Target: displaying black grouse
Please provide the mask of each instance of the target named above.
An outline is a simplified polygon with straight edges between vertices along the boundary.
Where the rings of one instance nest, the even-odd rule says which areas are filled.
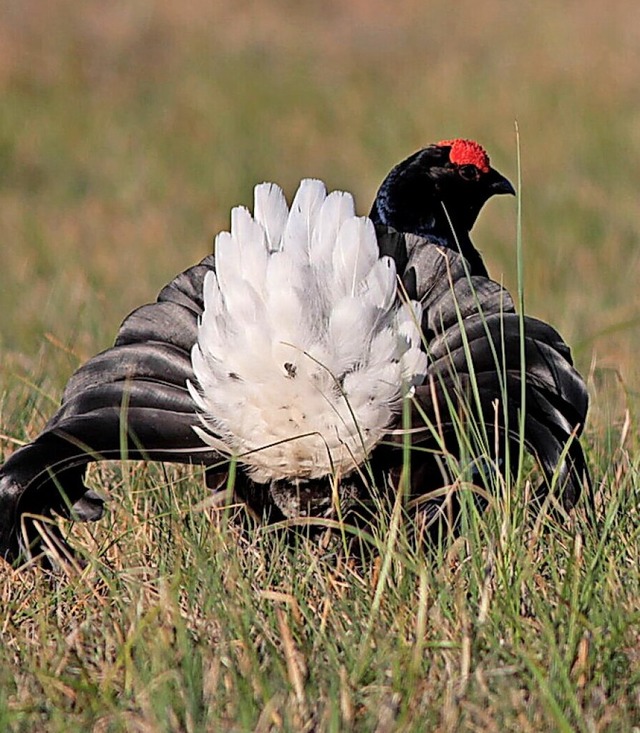
[[[368,500],[372,481],[382,490],[393,491],[399,478],[406,436],[412,443],[410,495],[415,498],[454,483],[456,467],[446,456],[474,463],[470,474],[481,482],[488,466],[506,472],[524,443],[542,468],[545,492],[553,487],[565,508],[572,508],[589,477],[579,439],[588,409],[584,382],[573,367],[568,347],[553,328],[533,318],[523,318],[524,331],[509,294],[488,275],[468,234],[485,202],[494,194],[515,193],[510,183],[491,167],[487,153],[474,141],[453,140],[426,147],[394,168],[380,187],[369,218],[356,217],[352,196],[339,192],[328,194],[321,181],[303,180],[289,210],[281,190],[271,183],[256,186],[253,216],[243,206],[232,210],[230,231],[217,236],[213,255],[179,275],[161,291],[156,302],[137,309],[122,324],[114,346],[88,361],[69,379],[60,408],[33,442],[13,453],[0,470],[0,554],[10,561],[41,548],[42,540],[30,516],[58,514],[80,520],[97,520],[103,512],[103,500],[83,484],[88,462],[120,458],[126,434],[126,458],[203,464],[213,486],[231,458],[238,459],[237,496],[269,519],[332,515],[336,493],[345,508]],[[411,429],[403,429],[403,404],[411,404]],[[426,505],[434,515],[442,502],[441,493]],[[61,536],[49,528],[49,539],[65,551]]]

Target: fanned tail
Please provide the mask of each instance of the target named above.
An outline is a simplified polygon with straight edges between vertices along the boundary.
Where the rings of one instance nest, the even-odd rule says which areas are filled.
[[[274,188],[258,189],[259,215],[254,220],[246,209],[233,210],[231,233],[218,235],[215,250],[215,271],[206,276],[204,284],[205,307],[191,356],[196,380],[189,382],[190,394],[201,411],[201,424],[194,429],[206,444],[236,457],[258,483],[322,478],[331,474],[348,475],[362,464],[398,417],[404,392],[423,380],[427,358],[420,348],[420,305],[403,304],[396,296],[396,269],[390,258],[380,258],[374,227],[369,219],[354,216],[352,199],[344,194],[327,194],[323,183],[313,180],[302,181],[283,226],[281,200]]]

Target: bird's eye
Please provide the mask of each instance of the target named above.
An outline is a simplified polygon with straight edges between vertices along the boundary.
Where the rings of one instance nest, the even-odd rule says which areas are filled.
[[[471,164],[466,164],[459,167],[459,173],[462,178],[468,181],[475,181],[479,179],[480,175],[480,171],[475,165]]]

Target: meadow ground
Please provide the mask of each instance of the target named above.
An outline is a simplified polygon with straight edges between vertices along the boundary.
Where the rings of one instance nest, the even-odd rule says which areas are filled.
[[[92,479],[112,493],[111,512],[100,526],[74,528],[75,541],[91,561],[86,573],[50,578],[38,569],[1,569],[0,730],[23,731],[340,731],[629,731],[640,725],[640,447],[638,436],[640,373],[640,257],[637,196],[640,189],[640,6],[631,0],[533,3],[351,0],[347,2],[121,2],[24,0],[0,5],[0,447],[4,456],[37,434],[58,403],[66,378],[84,359],[110,344],[118,324],[133,307],[153,299],[163,283],[210,251],[212,235],[227,225],[230,206],[250,202],[254,183],[274,179],[290,194],[301,177],[313,176],[354,193],[363,214],[385,172],[405,155],[431,141],[464,135],[484,142],[497,169],[516,179],[514,122],[518,121],[522,140],[524,278],[527,311],[553,323],[570,344],[593,397],[586,443],[597,491],[598,521],[590,527],[580,508],[568,523],[525,514],[526,484],[497,499],[484,516],[470,516],[464,536],[432,557],[415,552],[398,517],[381,517],[379,557],[360,567],[343,563],[337,553],[304,545],[291,552],[271,531],[240,537],[202,503],[206,496],[197,472],[143,465],[109,465],[92,472]],[[489,204],[474,232],[493,276],[516,289],[515,206],[502,198]]]

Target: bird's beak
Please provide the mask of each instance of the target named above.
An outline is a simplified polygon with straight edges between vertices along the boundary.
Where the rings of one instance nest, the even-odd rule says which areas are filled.
[[[495,195],[506,194],[515,195],[516,192],[513,186],[507,178],[491,167],[488,174],[487,173],[486,184],[488,185],[491,195]]]

